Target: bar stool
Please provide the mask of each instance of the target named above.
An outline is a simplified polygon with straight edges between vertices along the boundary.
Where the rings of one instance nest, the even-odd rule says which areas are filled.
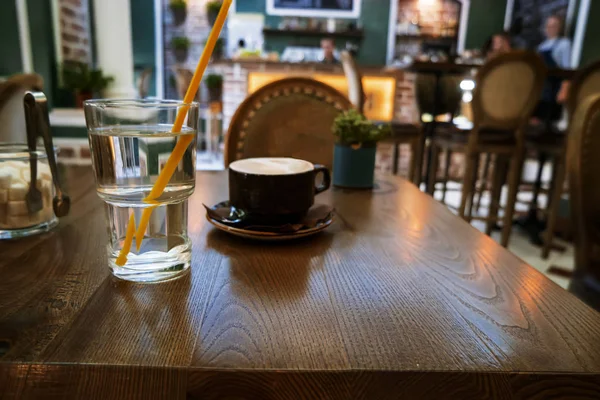
[[[525,51],[514,51],[489,60],[476,74],[476,84],[473,94],[473,127],[467,134],[457,129],[451,133],[435,132],[432,141],[431,171],[437,171],[438,158],[441,149],[464,152],[466,165],[461,193],[461,201],[458,213],[463,219],[470,220],[466,213],[469,199],[473,205],[472,196],[474,192],[479,155],[485,153],[496,155],[495,175],[498,178],[504,166],[509,166],[508,199],[505,209],[504,224],[501,240],[501,244],[506,247],[509,242],[518,186],[520,179],[525,153],[525,130],[532,112],[540,97],[546,71],[544,64],[538,54]],[[486,230],[491,230],[492,224],[496,222],[502,184],[501,180],[495,179],[489,213],[486,219],[487,225]],[[430,174],[429,193],[433,195],[434,189],[435,173]]]

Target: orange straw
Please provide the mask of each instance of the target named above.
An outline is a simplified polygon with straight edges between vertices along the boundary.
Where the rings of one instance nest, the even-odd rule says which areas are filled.
[[[125,264],[127,260],[126,256],[129,252],[131,247],[132,240],[135,232],[135,220],[134,213],[131,213],[128,224],[126,232],[126,236],[123,247],[119,255],[116,260],[116,265],[121,266]]]
[[[189,86],[183,100],[184,105],[192,102],[196,95],[202,78],[221,32],[231,4],[233,0],[224,0],[216,20],[207,40],[203,51]],[[182,158],[188,146],[193,140],[193,135],[187,135],[179,138],[176,145],[159,175],[151,191],[144,201],[148,203],[151,203],[162,195],[165,189]],[[152,206],[144,209],[138,228],[135,235],[137,252],[139,251],[152,213],[156,206]],[[131,226],[128,226],[127,233],[124,243],[116,263],[119,267],[125,265],[133,237],[129,235]],[[190,106],[185,105],[179,109],[172,130],[173,133],[180,133],[182,126]],[[135,226],[135,222],[130,219],[129,224]]]

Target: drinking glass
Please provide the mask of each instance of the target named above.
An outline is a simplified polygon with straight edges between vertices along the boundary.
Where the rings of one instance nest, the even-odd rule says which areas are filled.
[[[190,268],[191,246],[187,229],[188,199],[195,187],[196,142],[198,119],[198,104],[164,100],[91,100],[85,102],[84,108],[98,196],[104,201],[109,235],[108,259],[113,275],[124,280],[140,282],[156,282],[174,279],[184,274]],[[180,160],[173,160],[177,166],[162,195],[150,201],[146,199],[178,141],[189,142]],[[117,266],[117,258],[124,245],[129,221],[133,213],[136,231],[143,213],[148,207],[153,210],[138,251],[135,235],[125,265]],[[187,108],[187,115],[180,132],[172,133],[177,113]]]

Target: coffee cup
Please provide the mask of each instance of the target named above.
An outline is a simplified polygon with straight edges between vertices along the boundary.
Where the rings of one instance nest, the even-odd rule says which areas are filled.
[[[331,179],[329,170],[321,165],[315,165],[307,161],[298,159],[273,157],[275,158],[251,158],[234,161],[229,166],[229,197],[231,205],[246,214],[247,218],[262,224],[269,224],[292,223],[300,221],[314,203],[314,196],[330,188]],[[322,183],[316,184],[316,178],[321,173],[323,177]]]

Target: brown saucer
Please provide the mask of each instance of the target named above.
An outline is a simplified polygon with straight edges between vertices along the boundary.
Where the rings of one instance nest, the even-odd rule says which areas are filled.
[[[316,220],[313,219],[311,225],[315,222],[315,226],[303,226],[300,224],[294,225],[294,231],[285,231],[286,226],[279,227],[269,227],[261,226],[256,229],[252,229],[252,227],[234,226],[230,223],[225,223],[212,217],[207,211],[206,217],[209,222],[218,229],[236,236],[251,239],[265,241],[283,241],[296,239],[314,235],[326,229],[333,221],[333,211],[330,207],[329,211],[324,218]],[[216,205],[207,210],[213,209],[224,206],[228,206],[227,201]],[[276,230],[284,228],[283,232]],[[316,206],[317,209],[324,206]]]

